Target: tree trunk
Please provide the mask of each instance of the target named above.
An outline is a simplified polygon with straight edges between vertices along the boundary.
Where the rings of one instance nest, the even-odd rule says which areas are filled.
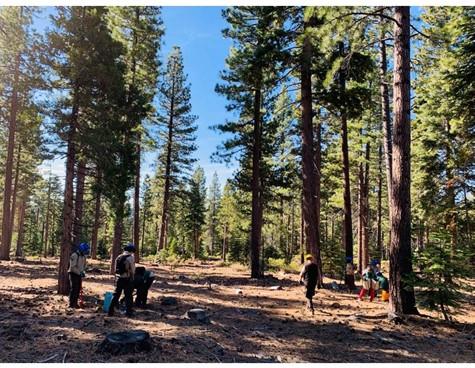
[[[300,226],[300,263],[302,264],[304,263],[305,247],[305,233],[304,229],[305,227],[303,215],[303,196],[301,201]]]
[[[123,228],[123,219],[122,215],[116,215],[114,219],[115,223],[114,224],[114,228],[113,243],[111,251],[111,257],[110,274],[114,275],[115,273],[115,261],[116,259],[119,255],[121,251],[121,247]]]
[[[10,250],[12,233],[11,222],[11,206],[13,160],[15,143],[15,138],[17,126],[18,98],[18,89],[20,68],[21,56],[21,52],[18,52],[16,56],[15,62],[14,79],[12,89],[10,116],[8,130],[8,136],[7,155],[5,165],[5,179],[4,184],[3,207],[2,230],[2,242],[0,248],[0,260],[10,260]],[[22,15],[23,7],[20,7],[20,18]]]
[[[447,136],[446,143],[446,155],[445,159],[446,173],[447,183],[446,181],[447,199],[447,205],[446,226],[451,236],[451,252],[452,256],[455,255],[456,250],[457,238],[457,209],[455,201],[455,180],[451,161],[452,159],[452,149],[451,151],[452,137],[450,123],[447,119],[446,121],[446,132]]]
[[[41,247],[43,250],[43,255],[46,259],[47,255],[47,246],[46,248],[44,240],[45,232],[45,223],[46,222],[42,221],[41,229],[41,242],[40,240]]]
[[[86,172],[86,167],[85,163],[82,158],[78,163],[77,172],[76,185],[75,202],[74,209],[75,217],[74,215],[73,236],[73,244],[78,245],[82,240],[83,217],[84,201],[84,192]]]
[[[352,217],[350,182],[350,169],[349,160],[348,137],[347,118],[345,92],[346,94],[346,68],[342,66],[339,72],[339,81],[341,108],[341,127],[342,149],[343,172],[344,182],[344,209],[343,238],[343,243],[345,250],[345,257],[353,257]],[[343,42],[340,42],[339,47],[340,56],[344,57],[345,52]]]
[[[58,293],[66,296],[69,292],[68,266],[70,255],[73,250],[72,234],[73,224],[73,196],[74,170],[76,158],[75,147],[75,137],[76,133],[79,108],[76,95],[78,92],[78,85],[76,85],[73,92],[73,104],[67,140],[66,173],[63,206],[63,220],[61,242],[60,259],[58,281]]]
[[[162,212],[161,224],[158,247],[157,252],[163,248],[165,244],[166,235],[167,229],[168,216],[169,198],[170,184],[171,162],[171,155],[173,135],[173,121],[174,105],[174,101],[173,96],[171,100],[170,115],[168,130],[167,152],[166,156],[165,181]]]
[[[364,181],[363,162],[359,162],[358,179],[358,211],[359,209],[358,218],[358,232],[357,230],[358,237],[357,241],[358,249],[358,271],[361,275],[363,269],[365,268],[364,254],[363,247],[363,223],[364,203],[363,205],[364,199]]]
[[[362,219],[362,242],[363,260],[363,264],[366,265],[370,262],[369,245],[369,171],[370,149],[370,142],[366,143],[365,162],[365,166],[363,180],[363,198],[362,207],[363,211],[361,219]]]
[[[378,186],[377,209],[377,246],[378,254],[383,260],[383,256],[382,229],[382,173],[382,145],[380,142],[378,149]]]
[[[26,195],[22,200],[20,207],[18,234],[16,250],[15,256],[20,258],[23,257],[23,250],[24,228],[24,224],[26,205]]]
[[[144,199],[143,207],[142,222],[142,230],[141,245],[140,249],[142,253],[141,255],[143,256],[144,254],[145,241],[145,237],[146,221],[148,220],[146,214],[147,214],[146,211],[148,204]]]
[[[56,224],[55,212],[53,209],[51,212],[51,227],[52,225],[51,234],[52,234],[50,242],[50,254],[53,258],[55,255],[55,242],[57,239],[56,235],[55,237],[56,231],[55,223]]]
[[[17,199],[19,180],[19,175],[21,168],[21,150],[22,146],[19,142],[18,147],[15,169],[15,176],[13,190],[12,198],[11,215],[11,222],[10,227],[12,234],[13,234],[15,226],[15,211],[17,206],[16,201],[17,203]],[[10,239],[10,243],[9,248],[11,247],[11,237]]]
[[[226,262],[226,258],[227,244],[227,228],[226,224],[224,225],[223,234],[222,252],[222,261],[225,262]]]
[[[410,189],[410,142],[411,138],[410,125],[410,7],[396,7],[394,17],[397,22],[394,27],[394,85],[393,102],[394,114],[393,137],[392,175],[390,208],[391,214],[391,227],[392,231],[389,262],[390,266],[389,278],[390,286],[390,315],[412,314],[416,312],[414,290],[404,280],[412,271],[411,246],[411,212]]]
[[[261,87],[259,82],[254,95],[253,117],[254,127],[253,131],[252,166],[252,180],[251,185],[252,197],[251,242],[250,256],[251,260],[251,278],[259,278],[262,276],[260,263],[261,238],[263,217],[262,208],[262,200],[261,175],[260,168],[262,151],[261,142],[262,128],[261,105]]]
[[[302,215],[304,224],[304,230],[305,248],[309,250],[321,271],[321,265],[320,250],[317,243],[320,237],[317,213],[317,205],[315,196],[316,192],[316,179],[314,161],[314,143],[312,117],[312,85],[311,81],[312,49],[312,45],[308,35],[304,37],[303,46],[301,57],[301,67],[300,71],[301,83],[302,133],[302,157],[303,197]],[[308,30],[309,24],[306,20],[304,24],[304,32]],[[322,276],[319,271],[318,279],[320,287]]]
[[[316,235],[316,247],[319,251],[318,252],[318,257],[320,257],[321,241],[321,122],[319,118],[315,125],[315,147],[314,151],[315,179],[315,193],[316,215],[316,226],[317,230]],[[323,274],[322,263],[320,259],[315,258],[317,265],[319,268],[319,277],[318,286],[319,288],[323,286]],[[320,118],[320,109],[317,114],[317,117]]]
[[[91,246],[91,259],[97,259],[98,232],[99,230],[101,219],[101,194],[99,190],[95,195],[96,196],[95,201],[94,217],[94,221],[92,233]],[[100,184],[101,178],[101,172],[97,172],[97,179]]]
[[[296,244],[295,239],[296,241],[295,230],[295,206],[294,201],[295,200],[291,199],[291,255],[294,255],[296,252]]]
[[[365,148],[365,163],[361,162],[359,166],[359,207],[358,230],[358,243],[359,255],[358,270],[361,274],[363,270],[368,264],[370,259],[369,252],[369,228],[368,224],[369,216],[369,171],[370,149],[370,145],[368,141]]]
[[[136,247],[135,260],[138,264],[140,260],[139,244],[140,246],[140,215],[139,217],[140,209],[140,183],[141,151],[141,135],[139,132],[138,137],[138,141],[136,145],[137,158],[135,175],[134,196],[134,204],[133,227],[133,242]]]
[[[44,243],[45,251],[44,255],[45,259],[48,255],[48,245],[49,237],[50,217],[50,212],[51,192],[51,178],[49,178],[48,181],[48,191],[47,198],[46,219],[45,224]]]
[[[380,84],[381,104],[383,135],[384,154],[386,170],[386,175],[388,198],[388,207],[390,207],[391,199],[392,171],[392,135],[390,111],[389,92],[387,77],[387,59],[385,39],[386,35],[383,29],[380,36]],[[390,247],[391,239],[391,228],[389,228],[388,237],[388,248]],[[391,223],[391,213],[389,210],[389,223]]]

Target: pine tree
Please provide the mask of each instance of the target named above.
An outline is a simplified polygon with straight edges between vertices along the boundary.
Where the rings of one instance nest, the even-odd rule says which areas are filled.
[[[57,131],[60,137],[67,145],[63,221],[58,292],[64,294],[68,292],[67,266],[70,253],[74,245],[71,237],[73,222],[73,186],[78,148],[89,159],[98,166],[104,174],[104,193],[115,207],[114,213],[116,218],[116,235],[114,239],[114,251],[120,244],[120,232],[121,222],[124,216],[125,192],[128,188],[127,167],[129,152],[127,141],[130,131],[121,122],[121,106],[123,106],[123,70],[118,59],[122,51],[120,45],[112,40],[106,19],[107,9],[103,7],[60,7],[53,19],[55,28],[47,34],[51,50],[49,64],[56,77],[55,86],[64,93],[58,99],[55,114]]]
[[[198,167],[194,172],[191,178],[188,192],[189,197],[188,202],[188,208],[186,220],[191,236],[193,247],[193,258],[198,259],[201,254],[201,242],[202,228],[205,223],[205,210],[206,190],[204,172],[202,168]]]
[[[16,164],[16,175],[12,175],[15,162],[15,157],[20,158],[22,144],[17,142],[22,139],[20,131],[29,133],[21,126],[28,126],[28,120],[35,120],[38,115],[38,106],[32,97],[35,92],[44,87],[44,82],[41,74],[43,70],[41,64],[37,62],[40,55],[38,35],[34,33],[31,28],[33,16],[37,10],[29,7],[3,7],[0,11],[0,21],[2,28],[0,35],[0,63],[4,72],[0,76],[0,100],[3,106],[7,106],[0,116],[0,122],[7,119],[6,143],[4,180],[3,188],[2,225],[0,248],[0,259],[9,259],[15,213],[18,178],[21,169],[19,160]],[[35,128],[32,134],[36,134]]]
[[[163,249],[166,243],[167,230],[170,214],[170,199],[179,184],[187,180],[191,166],[195,160],[191,156],[196,149],[194,142],[197,128],[194,121],[198,118],[191,114],[190,87],[187,83],[187,76],[184,72],[183,60],[180,48],[175,45],[168,58],[166,69],[159,83],[159,112],[158,121],[160,128],[160,139],[164,143],[158,161],[165,172],[161,173],[164,181],[160,231],[157,251]]]
[[[243,147],[245,152],[240,158],[240,170],[236,178],[241,188],[248,188],[252,194],[250,250],[251,277],[257,278],[262,276],[260,257],[261,251],[264,200],[268,187],[265,178],[271,176],[266,167],[264,159],[272,150],[270,143],[273,137],[272,126],[265,125],[272,102],[272,92],[279,77],[284,54],[287,46],[283,31],[283,23],[285,19],[286,8],[256,7],[238,7],[225,9],[222,14],[230,26],[222,32],[225,36],[234,40],[234,45],[226,61],[229,69],[222,72],[221,77],[225,83],[216,87],[216,91],[225,96],[230,102],[227,109],[239,113],[238,122],[227,122],[216,127],[221,131],[231,133],[236,136],[223,144],[220,154],[222,158],[229,159],[238,147]]]
[[[126,67],[125,77],[126,89],[126,117],[130,124],[135,124],[136,162],[134,190],[133,225],[133,242],[138,249],[140,243],[140,169],[143,134],[147,134],[145,124],[147,120],[151,119],[153,111],[152,103],[155,95],[159,67],[158,52],[160,48],[163,30],[159,7],[147,6],[131,6],[127,7],[111,7],[109,17],[112,27],[114,38],[123,44],[125,51],[124,59]],[[140,252],[136,251],[136,261],[139,261]]]

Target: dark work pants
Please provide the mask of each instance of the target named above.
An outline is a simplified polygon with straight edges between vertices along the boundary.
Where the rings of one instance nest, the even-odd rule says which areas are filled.
[[[133,283],[132,279],[128,278],[120,278],[120,276],[117,280],[116,287],[111,304],[109,308],[109,315],[113,315],[115,306],[118,305],[120,297],[123,291],[124,291],[126,307],[126,314],[131,315],[133,311]]]
[[[69,303],[69,307],[78,307],[78,302],[81,286],[81,276],[78,275],[70,272],[69,275],[70,284]]]
[[[136,300],[135,301],[135,305],[138,307],[142,307],[142,308],[146,306],[148,294],[148,291],[153,282],[153,278],[150,278],[136,286],[137,292]]]

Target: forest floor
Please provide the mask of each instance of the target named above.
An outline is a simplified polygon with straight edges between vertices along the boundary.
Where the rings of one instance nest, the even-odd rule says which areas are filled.
[[[71,310],[67,308],[67,298],[56,294],[58,259],[27,260],[23,262],[0,261],[0,362],[40,362],[50,358],[49,362],[306,362],[475,362],[475,293],[467,294],[465,302],[454,323],[445,323],[436,315],[423,310],[424,316],[411,318],[398,326],[387,321],[387,304],[380,301],[357,301],[356,295],[327,288],[318,291],[315,299],[316,311],[314,316],[305,310],[303,290],[297,283],[298,275],[280,272],[276,272],[261,280],[249,279],[247,269],[237,265],[224,267],[213,261],[191,262],[174,267],[145,265],[158,275],[158,280],[153,284],[149,294],[149,309],[137,310],[134,318],[127,318],[119,313],[112,317],[106,316],[101,307],[104,292],[113,290],[114,277],[108,274],[108,264],[88,260],[88,272],[83,284],[86,304],[83,310]],[[96,348],[108,333],[129,329],[140,329],[150,332],[153,348],[151,352],[114,356],[96,352]],[[185,318],[186,311],[192,308],[204,308],[210,316],[210,324],[204,324]],[[163,296],[177,297],[177,306],[167,306],[160,304]],[[334,281],[325,278],[326,285]],[[272,286],[282,286],[278,291]]]

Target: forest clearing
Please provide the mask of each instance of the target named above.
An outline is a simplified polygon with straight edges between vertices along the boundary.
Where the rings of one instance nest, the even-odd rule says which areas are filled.
[[[283,6],[0,6],[0,341],[3,347],[0,362],[475,362],[475,6]]]
[[[145,266],[157,272],[158,279],[151,288],[149,307],[143,311],[139,309],[132,320],[124,316],[108,317],[101,309],[104,292],[113,290],[113,277],[108,274],[107,264],[93,261],[84,284],[85,308],[78,310],[68,310],[66,298],[55,293],[55,259],[39,259],[22,262],[1,262],[0,277],[0,326],[0,342],[3,348],[2,362],[39,362],[54,356],[51,363],[65,362],[241,362],[429,362],[473,362],[475,355],[475,293],[467,294],[466,301],[453,324],[444,322],[436,314],[423,311],[424,317],[413,317],[400,326],[387,322],[387,304],[380,300],[357,302],[357,295],[325,288],[316,292],[314,317],[304,309],[303,287],[298,285],[296,274],[276,272],[260,280],[248,279],[246,268],[239,265],[225,266],[215,261],[188,262],[175,266]],[[144,329],[152,335],[153,347],[151,352],[113,356],[95,353],[97,347],[107,333],[124,330],[124,323],[131,329]],[[184,318],[187,309],[203,307],[210,317],[209,325]],[[164,296],[177,298],[177,304],[168,306],[160,303]],[[281,286],[281,290],[271,290],[271,286]],[[325,278],[326,285],[334,281]]]

